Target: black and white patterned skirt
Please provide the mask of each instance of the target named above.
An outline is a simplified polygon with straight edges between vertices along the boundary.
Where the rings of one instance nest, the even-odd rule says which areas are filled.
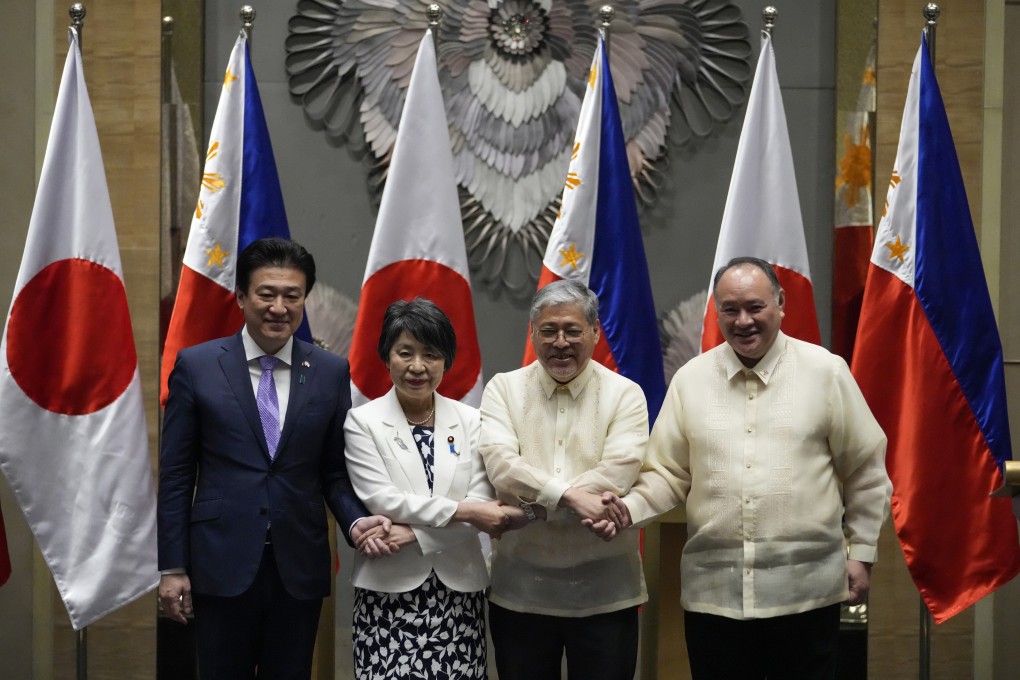
[[[452,678],[487,678],[484,591],[465,593],[450,589],[442,583],[433,571],[423,584],[414,590],[403,593],[382,593],[355,587],[353,619],[354,675],[360,680],[399,678],[447,679]]]

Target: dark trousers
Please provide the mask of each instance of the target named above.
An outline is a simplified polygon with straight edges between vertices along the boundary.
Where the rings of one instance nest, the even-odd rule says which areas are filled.
[[[267,544],[255,579],[247,591],[236,597],[221,597],[197,594],[193,595],[200,676],[202,680],[305,680],[310,677],[313,651],[322,603],[321,599],[299,600],[287,594],[277,569],[271,544]]]
[[[522,613],[504,608],[489,602],[489,626],[495,652],[496,666],[500,680],[560,680],[562,657],[566,653],[569,680],[633,680],[638,648],[638,608],[634,607],[598,615],[574,618]]]
[[[684,611],[685,633],[693,680],[764,680],[833,680],[835,676],[840,606],[836,604],[797,614],[750,620],[737,620],[715,615]]]

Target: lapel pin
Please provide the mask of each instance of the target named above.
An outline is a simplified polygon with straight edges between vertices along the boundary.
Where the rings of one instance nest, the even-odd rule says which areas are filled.
[[[450,453],[459,456],[459,452],[455,451],[455,440],[453,435],[449,435],[447,441],[448,441],[449,449]]]
[[[301,366],[305,368],[310,368],[311,364],[306,360],[304,361],[302,361]]]
[[[394,438],[394,440],[399,447],[400,448],[405,451],[407,451],[408,450],[406,445],[402,440],[398,433]]]

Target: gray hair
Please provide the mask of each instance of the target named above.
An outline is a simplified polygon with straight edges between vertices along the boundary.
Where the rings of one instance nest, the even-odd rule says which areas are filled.
[[[582,283],[574,280],[565,279],[553,282],[537,291],[530,305],[530,320],[532,324],[536,323],[543,310],[547,307],[565,304],[572,304],[581,307],[587,322],[591,326],[596,326],[598,322],[598,299],[595,293]]]

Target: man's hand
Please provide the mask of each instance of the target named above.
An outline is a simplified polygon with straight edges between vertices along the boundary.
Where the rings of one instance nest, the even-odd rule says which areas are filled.
[[[525,512],[520,506],[511,504],[505,504],[500,501],[500,507],[507,517],[509,521],[504,531],[518,530],[528,525],[530,522]],[[544,508],[538,506],[544,512]]]
[[[399,552],[402,546],[416,542],[417,538],[413,531],[408,525],[400,524],[390,524],[384,537],[379,532],[382,527],[377,527],[363,537],[363,541],[358,546],[358,553],[368,559],[375,559],[390,556]]]
[[[388,518],[380,515],[371,515],[373,516],[364,517],[355,522],[350,532],[352,540],[356,547],[368,537],[385,537],[390,531],[392,524]]]
[[[499,501],[475,502],[462,502],[458,503],[458,507],[453,517],[453,521],[466,522],[470,524],[480,531],[487,533],[490,537],[498,539],[504,531],[510,528],[512,520],[508,513],[509,507],[501,505]]]
[[[161,576],[158,591],[160,600],[167,616],[173,620],[183,624],[187,623],[186,615],[193,614],[190,578],[187,574],[165,574]]]
[[[633,524],[629,509],[620,497],[611,492],[607,491],[602,494],[601,501],[606,507],[606,516],[615,524],[618,531],[622,531],[628,528]]]
[[[355,547],[361,555],[369,559],[373,559],[389,556],[399,551],[399,545],[391,539],[390,535],[394,526],[388,518],[380,515],[374,515],[358,520],[351,529],[351,537]]]
[[[849,592],[848,605],[857,605],[861,604],[866,600],[870,587],[870,576],[872,565],[868,563],[861,562],[856,560],[847,560],[847,565]]]
[[[570,487],[562,495],[559,503],[560,507],[565,507],[580,516],[582,520],[589,520],[593,523],[603,519],[610,519],[607,514],[600,495],[584,491],[574,487]]]
[[[614,522],[604,519],[594,522],[588,519],[584,519],[580,522],[598,537],[605,541],[611,541],[617,535],[618,531],[617,527]]]

